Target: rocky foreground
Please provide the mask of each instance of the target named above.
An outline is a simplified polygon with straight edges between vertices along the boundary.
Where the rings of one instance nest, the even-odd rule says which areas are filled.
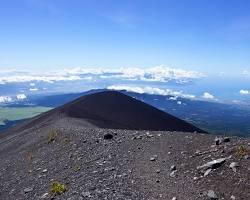
[[[0,139],[0,199],[6,200],[37,199],[65,199],[70,200],[93,199],[151,199],[190,200],[201,199],[250,200],[250,160],[249,156],[250,146],[250,138],[227,138],[195,133],[134,131],[103,129],[87,129],[70,122],[61,122],[61,123],[41,128],[33,128],[11,136],[6,136]]]

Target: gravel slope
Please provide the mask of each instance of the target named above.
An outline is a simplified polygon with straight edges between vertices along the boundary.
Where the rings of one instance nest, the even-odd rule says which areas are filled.
[[[8,135],[0,139],[0,199],[6,200],[31,199],[66,199],[70,200],[89,199],[170,199],[192,200],[199,199],[223,199],[228,200],[233,199],[250,200],[250,161],[248,157],[250,149],[250,138],[230,138],[229,142],[218,141],[219,145],[215,145],[215,136],[195,133],[119,130],[92,128],[87,128],[76,119],[70,118],[62,118],[39,127],[32,127],[12,135]],[[223,163],[213,167],[209,174],[209,169],[197,169],[197,167],[217,158],[227,158]],[[51,185],[55,180],[67,186],[67,191],[59,195],[51,193]],[[244,145],[244,154],[238,156],[236,152],[240,145]],[[237,162],[239,166],[234,168],[236,172],[228,166],[233,162]],[[51,141],[50,134],[56,131],[57,135]],[[105,134],[111,134],[113,139],[104,139]],[[204,173],[208,173],[208,175],[204,177]]]

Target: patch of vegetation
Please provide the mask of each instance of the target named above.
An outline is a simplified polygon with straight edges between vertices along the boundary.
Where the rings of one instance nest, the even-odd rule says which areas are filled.
[[[51,186],[50,192],[54,195],[59,195],[67,191],[67,187],[63,184],[58,182],[53,182]]]
[[[0,125],[3,126],[4,126],[6,121],[15,121],[30,118],[35,116],[43,112],[45,112],[51,109],[52,108],[47,107],[35,106],[29,107],[25,106],[27,107],[0,107]]]
[[[48,134],[48,143],[52,143],[52,142],[56,141],[56,140],[58,137],[59,131],[57,130],[51,130]]]
[[[33,157],[32,153],[30,151],[27,155],[27,159],[29,163],[32,161]]]
[[[30,152],[28,152],[26,156],[26,159],[28,163],[28,168],[29,168],[28,172],[30,173],[33,171],[31,170],[32,166],[33,154]]]
[[[79,171],[81,168],[80,164],[76,162],[74,166],[74,170],[77,171]]]
[[[70,144],[70,138],[69,137],[65,137],[63,140],[63,144],[66,145]]]
[[[240,145],[236,150],[236,155],[240,156],[238,157],[243,157],[247,155],[248,153],[247,147],[243,146],[245,145]]]

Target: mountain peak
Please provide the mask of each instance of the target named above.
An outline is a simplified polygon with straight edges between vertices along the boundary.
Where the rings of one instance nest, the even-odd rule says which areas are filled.
[[[73,118],[79,118],[87,121],[97,127],[104,128],[124,129],[141,130],[172,131],[195,132],[193,131],[201,132],[205,132],[188,123],[171,115],[153,107],[143,102],[117,91],[104,91],[84,96],[77,99],[65,105],[60,107],[58,111],[64,114],[68,117]]]

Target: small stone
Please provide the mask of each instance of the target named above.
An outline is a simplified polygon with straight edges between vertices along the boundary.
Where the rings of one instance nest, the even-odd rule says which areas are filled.
[[[220,145],[222,142],[222,138],[220,138],[216,137],[215,140],[214,140],[216,145]]]
[[[44,193],[41,197],[41,199],[46,199],[48,197],[49,193]]]
[[[208,196],[210,200],[216,200],[219,198],[217,196],[213,190],[209,190],[207,193],[207,197]]]
[[[173,171],[176,170],[176,166],[174,165],[173,164],[170,168],[172,172]]]
[[[152,138],[154,136],[152,135],[151,135],[148,131],[146,134],[147,138]]]
[[[41,172],[44,173],[45,173],[49,170],[45,169]]]
[[[200,150],[196,150],[195,155],[200,155],[201,153],[201,151]]]
[[[153,155],[150,159],[150,161],[155,161],[158,156],[157,155]]]
[[[228,137],[224,137],[223,140],[224,143],[230,142],[230,138]]]
[[[200,169],[209,169],[207,168],[215,169],[221,166],[226,160],[226,158],[218,158],[220,159],[213,160],[209,162],[208,162],[205,164],[201,166],[199,166],[197,167],[198,171]]]
[[[150,160],[151,161],[155,161],[157,159],[155,157],[151,157]]]
[[[113,135],[109,133],[106,133],[104,136],[105,141],[106,140],[110,140],[113,139]]]
[[[236,200],[236,197],[233,195],[232,194],[230,198],[233,200]]]
[[[90,185],[89,190],[94,191],[96,190],[96,187],[95,186],[91,186]]]
[[[89,192],[83,192],[80,194],[84,197],[91,197],[91,193]]]
[[[10,194],[12,194],[15,190],[16,189],[12,189],[9,193]]]
[[[177,200],[177,198],[175,197],[173,197],[172,200]]]
[[[27,187],[29,188],[25,188],[24,191],[26,193],[33,191],[33,187]]]
[[[136,137],[138,138],[136,139],[142,139],[142,136],[140,135]]]
[[[232,162],[229,166],[235,173],[237,171],[236,168],[239,167],[239,164],[235,162]]]
[[[170,174],[170,177],[174,178],[175,177],[175,173],[178,171],[176,169],[174,172],[173,170]]]
[[[207,169],[204,174],[204,177],[208,176],[212,170],[211,168],[209,169]]]

